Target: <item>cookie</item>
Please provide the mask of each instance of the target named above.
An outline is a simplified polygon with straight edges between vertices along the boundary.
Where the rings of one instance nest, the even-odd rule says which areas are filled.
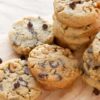
[[[95,36],[98,31],[99,31],[100,27],[100,18],[96,20],[96,22],[94,24],[88,25],[84,27],[79,28],[69,27],[65,25],[60,23],[56,18],[54,15],[54,20],[53,27],[54,35],[59,42],[60,44],[65,45],[65,47],[67,46],[73,50],[75,50],[84,45],[86,45],[86,44],[91,42]]]
[[[71,86],[72,83],[79,77],[80,73],[80,71],[79,66],[77,61],[73,56],[69,49],[64,49],[61,47],[55,45],[51,45],[45,44],[43,45],[41,45],[32,50],[29,55],[28,61],[28,65],[32,73],[35,78],[40,84],[44,89],[51,90],[63,88]]]
[[[52,27],[48,22],[43,19],[39,17],[25,17],[17,21],[13,24],[11,29],[9,33],[9,36],[12,46],[14,49],[18,54],[27,56],[32,49],[38,45],[46,43],[51,44],[53,41],[53,36]]]
[[[41,93],[41,89],[38,86],[34,79],[30,73],[30,72],[27,66],[27,62],[24,60],[16,59],[12,59],[14,60],[10,60],[1,64],[0,67],[0,100],[37,100],[35,99],[39,97]]]
[[[60,22],[67,25],[67,26],[74,27],[81,27],[89,25],[95,23],[95,22],[98,17],[99,12],[98,9],[100,9],[96,7],[96,1],[88,0],[54,0],[54,11],[57,18]]]
[[[100,90],[100,31],[96,36],[93,42],[85,52],[84,55],[83,59],[84,61],[83,71],[84,75],[83,73],[83,78],[86,82],[87,83],[91,86],[96,88]]]

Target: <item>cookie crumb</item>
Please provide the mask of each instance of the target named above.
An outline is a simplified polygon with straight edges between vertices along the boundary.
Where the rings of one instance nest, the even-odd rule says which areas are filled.
[[[95,95],[99,95],[100,94],[100,90],[99,90],[95,88],[94,88],[93,92]]]

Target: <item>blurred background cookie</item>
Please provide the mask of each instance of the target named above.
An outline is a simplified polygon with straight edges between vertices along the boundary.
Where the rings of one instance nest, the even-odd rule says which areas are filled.
[[[83,59],[84,61],[83,71],[84,75],[83,73],[83,78],[85,81],[87,83],[93,87],[94,87],[100,90],[100,81],[99,83],[100,77],[100,31],[96,36],[93,42],[85,52],[84,55]]]

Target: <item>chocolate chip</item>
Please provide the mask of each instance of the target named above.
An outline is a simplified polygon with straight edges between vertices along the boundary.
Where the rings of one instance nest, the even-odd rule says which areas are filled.
[[[27,81],[26,83],[25,79],[24,81],[22,77],[19,77],[20,86],[21,85],[26,87],[28,83]]]
[[[49,77],[48,76],[48,74],[46,73],[41,73],[37,76],[42,79]]]
[[[45,30],[49,27],[48,26],[47,24],[43,24],[42,26],[43,30]]]
[[[18,80],[23,81],[23,78],[21,77],[18,78],[20,79]]]
[[[79,1],[75,1],[77,2],[73,2],[69,4],[70,8],[75,9],[76,5],[77,4],[81,4],[83,2]]]
[[[33,26],[34,25],[30,22],[28,22],[27,26],[30,30]]]
[[[16,89],[20,87],[20,83],[17,81],[18,82],[14,83],[14,89]]]
[[[95,88],[94,88],[93,92],[95,95],[99,95],[100,94],[100,90],[99,90]]]
[[[0,91],[3,91],[3,87],[1,83],[0,86]]]
[[[24,68],[24,73],[28,75],[30,74],[29,68],[27,67]]]
[[[60,74],[56,73],[55,76],[56,74],[56,78],[58,81],[62,80],[62,76]]]
[[[1,58],[0,59],[0,64],[3,62]]]
[[[57,61],[52,61],[50,62],[49,63],[52,68],[57,68],[59,64]]]
[[[24,55],[22,55],[20,56],[21,60],[25,60],[26,59]]]
[[[88,48],[87,51],[89,53],[93,53],[93,51],[92,46]]]
[[[96,70],[100,68],[100,65],[97,65],[92,68],[95,70]]]
[[[74,9],[76,7],[76,3],[74,2],[73,2],[69,4],[70,8]]]

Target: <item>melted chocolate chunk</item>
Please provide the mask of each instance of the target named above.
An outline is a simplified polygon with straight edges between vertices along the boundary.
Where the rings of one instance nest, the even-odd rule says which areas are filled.
[[[100,94],[100,90],[99,90],[95,88],[94,88],[93,92],[95,95],[99,95]]]
[[[33,26],[33,25],[30,21],[27,25],[27,26],[30,30]]]
[[[43,30],[45,30],[49,27],[48,26],[47,24],[43,24],[42,26]]]
[[[0,64],[3,62],[1,58],[0,59]]]
[[[17,81],[18,82],[14,83],[14,89],[16,89],[20,87],[20,83]]]
[[[49,63],[52,68],[57,68],[59,64],[59,63],[55,61],[52,61],[50,62]]]
[[[41,73],[37,76],[42,79],[49,77],[48,76],[48,74],[46,73]]]
[[[30,74],[29,68],[27,67],[24,68],[24,73],[28,75]]]
[[[77,2],[73,2],[69,4],[70,8],[75,9],[76,5],[77,4],[81,4],[83,2],[79,1],[75,1]]]

